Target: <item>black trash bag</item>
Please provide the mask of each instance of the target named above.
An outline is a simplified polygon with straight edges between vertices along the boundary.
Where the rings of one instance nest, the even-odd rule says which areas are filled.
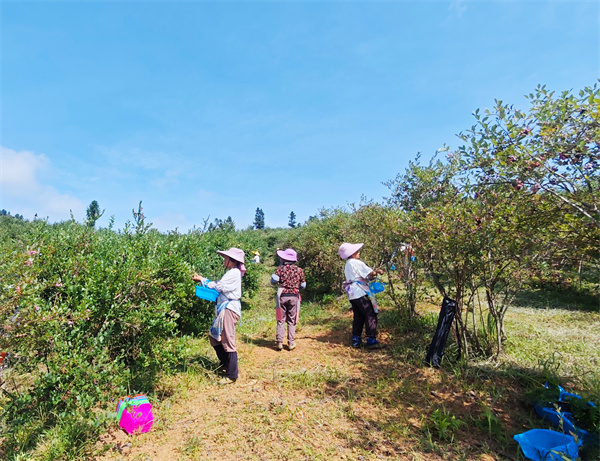
[[[456,314],[457,302],[447,297],[443,299],[436,330],[426,356],[425,362],[429,365],[436,368],[440,367],[448,335],[451,329],[452,323]]]

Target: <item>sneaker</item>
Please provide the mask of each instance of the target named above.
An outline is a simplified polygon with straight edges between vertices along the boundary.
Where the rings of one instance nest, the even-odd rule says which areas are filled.
[[[377,349],[381,349],[386,347],[386,345],[379,342],[374,338],[367,338],[366,348],[372,350]]]
[[[362,341],[360,336],[353,336],[352,339],[352,347],[355,348],[360,348],[362,345]]]
[[[283,346],[282,343],[277,343],[276,346],[276,350],[281,351],[283,350]]]
[[[296,344],[294,343],[292,343],[288,345],[289,351],[291,351],[295,349],[296,348]]]
[[[223,385],[232,384],[236,382],[236,380],[226,377],[218,381],[219,386],[220,385]]]

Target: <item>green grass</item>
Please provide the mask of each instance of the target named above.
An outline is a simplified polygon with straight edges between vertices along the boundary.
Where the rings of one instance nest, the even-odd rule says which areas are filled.
[[[442,370],[433,372],[422,364],[437,321],[437,312],[428,311],[413,319],[407,319],[383,302],[380,327],[390,347],[382,354],[355,351],[348,355],[348,369],[325,354],[314,359],[314,365],[271,361],[251,376],[277,392],[267,403],[246,403],[230,400],[228,406],[236,409],[238,417],[252,423],[241,441],[227,435],[227,416],[203,423],[203,428],[217,431],[210,440],[197,431],[186,433],[179,445],[179,459],[196,459],[210,444],[229,443],[232,449],[247,450],[250,446],[257,459],[332,459],[340,454],[339,446],[310,444],[327,422],[338,421],[339,426],[331,429],[333,439],[355,449],[347,459],[371,459],[386,443],[413,459],[476,459],[482,453],[489,453],[500,459],[514,459],[519,451],[511,436],[528,428],[548,426],[528,410],[525,395],[529,391],[542,388],[545,381],[558,382],[568,390],[597,398],[600,393],[600,312],[585,308],[578,301],[562,309],[557,298],[534,297],[529,291],[507,313],[504,352],[498,361],[474,360],[468,362],[453,360],[456,348],[450,335]],[[205,337],[182,337],[177,340],[181,355],[178,367],[162,374],[151,394],[161,416],[153,427],[152,437],[168,436],[169,428],[181,418],[173,408],[196,393],[209,391],[218,378],[214,352]],[[14,452],[10,459],[87,459],[97,436],[96,427],[82,426],[78,421],[66,421],[49,431],[44,430],[43,415],[39,415],[24,434],[12,434],[23,446],[31,443],[31,438],[43,434],[45,441],[25,458]],[[255,348],[273,346],[275,333],[274,291],[267,286],[255,298],[248,300],[238,330],[238,340],[247,346],[246,354],[240,357],[240,368],[245,370]],[[350,331],[346,297],[329,297],[326,303],[302,303],[300,326],[315,336],[328,336],[329,332]],[[296,390],[306,396],[301,406],[279,396],[292,395]],[[364,378],[358,381],[348,371],[358,365]],[[298,427],[297,418],[304,413],[304,424]],[[478,445],[470,446],[471,437],[477,437]],[[469,412],[462,408],[465,404],[471,404]]]
[[[505,344],[505,362],[521,369],[530,370],[532,376],[538,376],[543,379],[558,378],[564,382],[570,383],[580,389],[600,394],[599,382],[600,376],[600,313],[575,311],[563,309],[543,309],[516,307],[509,310],[506,317],[507,340]]]
[[[596,281],[596,285],[587,284],[586,289],[578,290],[573,288],[569,289],[545,288],[547,289],[533,288],[525,289],[518,293],[513,302],[515,307],[523,307],[539,309],[552,309],[554,308],[572,310],[579,310],[585,312],[600,312],[600,297],[598,293],[598,285]]]

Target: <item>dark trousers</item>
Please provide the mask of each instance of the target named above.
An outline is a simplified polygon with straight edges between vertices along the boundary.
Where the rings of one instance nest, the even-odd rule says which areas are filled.
[[[377,335],[377,313],[375,313],[372,303],[368,296],[366,295],[358,299],[350,300],[354,315],[353,319],[352,332],[352,336],[362,336],[363,326],[364,326],[366,337],[371,338],[375,338]]]
[[[425,362],[431,366],[436,367],[440,367],[446,344],[447,338],[453,322],[456,312],[457,302],[449,298],[445,298],[444,297],[439,315],[437,327],[426,356]]]
[[[225,370],[225,376],[233,380],[237,379],[239,374],[238,367],[238,361],[237,352],[226,352],[222,344],[217,345],[213,346],[221,365]]]

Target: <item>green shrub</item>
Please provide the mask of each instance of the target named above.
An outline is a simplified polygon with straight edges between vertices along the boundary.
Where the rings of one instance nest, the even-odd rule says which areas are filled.
[[[176,341],[176,336],[184,334],[204,334],[213,315],[215,305],[195,297],[191,275],[196,271],[213,279],[219,279],[224,273],[223,260],[215,251],[233,246],[241,247],[247,253],[265,246],[261,239],[247,232],[236,232],[231,228],[200,232],[162,234],[144,224],[141,218],[118,233],[109,228],[97,230],[72,221],[51,225],[43,221],[17,223],[20,232],[14,232],[14,218],[0,217],[0,231],[4,237],[0,242],[0,350],[9,351],[13,360],[10,372],[18,378],[11,387],[6,387],[0,402],[2,413],[0,425],[5,436],[0,449],[8,453],[26,452],[34,449],[41,435],[65,423],[68,419],[81,422],[68,427],[85,427],[95,421],[94,411],[113,407],[115,399],[132,392],[151,393],[158,373],[169,370],[179,362],[181,342]],[[249,263],[243,282],[243,296],[249,300],[258,288],[261,267]],[[86,443],[85,438],[76,436],[70,444]]]

